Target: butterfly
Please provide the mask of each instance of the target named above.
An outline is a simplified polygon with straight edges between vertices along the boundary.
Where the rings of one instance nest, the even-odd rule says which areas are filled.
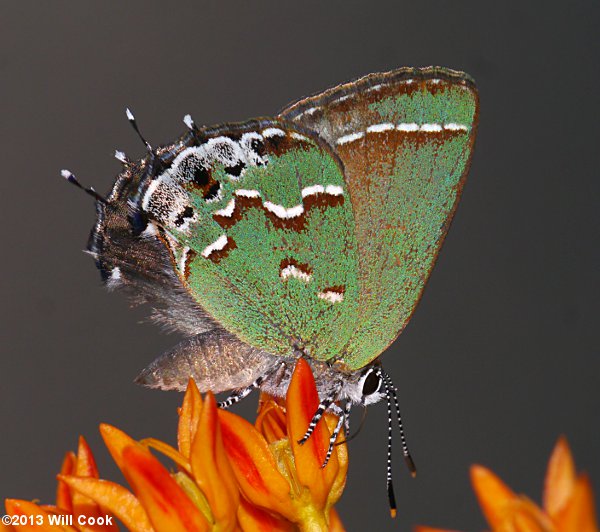
[[[284,396],[297,357],[307,358],[313,370],[321,402],[302,441],[307,440],[324,412],[331,410],[341,417],[330,442],[326,463],[343,424],[348,432],[350,408],[357,404],[364,406],[387,399],[390,432],[392,400],[400,421],[395,387],[377,359],[405,328],[421,296],[453,216],[470,163],[478,119],[478,94],[473,80],[464,73],[438,67],[401,69],[368,75],[291,104],[273,117],[199,128],[188,114],[184,119],[189,131],[171,144],[156,149],[144,140],[129,109],[128,118],[148,148],[146,156],[134,162],[120,152],[115,153],[124,166],[107,198],[87,189],[96,199],[97,218],[88,245],[108,289],[123,288],[135,302],[151,304],[154,320],[185,335],[185,339],[150,365],[137,379],[138,384],[166,390],[183,390],[192,376],[201,391],[234,391],[220,406],[228,407],[258,388],[277,396]],[[388,451],[388,493],[392,502],[390,437]],[[413,473],[415,468],[401,431],[403,453]],[[81,187],[73,174],[65,170],[62,175]]]

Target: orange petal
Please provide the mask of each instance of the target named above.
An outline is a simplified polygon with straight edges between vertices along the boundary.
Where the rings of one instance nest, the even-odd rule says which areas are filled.
[[[202,492],[207,498],[216,522],[225,529],[232,529],[235,525],[239,494],[234,474],[227,458],[222,439],[216,402],[213,394],[209,392],[206,396],[195,435],[192,441],[190,453],[190,461],[193,475]]]
[[[548,532],[554,530],[551,528],[542,528],[539,522],[533,519],[529,515],[525,514],[515,514],[512,518],[511,524],[509,530],[517,532]]]
[[[218,411],[224,445],[238,483],[246,498],[254,504],[278,513],[291,520],[295,518],[295,509],[290,498],[290,487],[287,481],[279,471],[269,447],[266,441],[256,429],[250,423],[238,416],[222,410]]]
[[[576,480],[570,499],[565,504],[561,513],[556,517],[555,521],[557,530],[568,532],[598,532],[598,527],[591,484],[587,475],[580,475]]]
[[[182,406],[179,410],[178,439],[178,445],[180,453],[189,461],[192,440],[198,425],[198,421],[202,410],[202,398],[194,381],[191,377],[188,382],[188,386],[185,393]]]
[[[576,477],[575,465],[566,438],[562,435],[557,442],[550,458],[544,484],[543,504],[544,508],[549,515],[554,518],[562,509],[570,498],[575,487]]]
[[[77,476],[98,478],[99,475],[96,463],[92,452],[84,437],[80,435],[75,472]]]
[[[279,416],[274,413],[281,411],[272,409],[268,416],[265,417],[261,422],[260,432],[262,433],[268,443],[273,443],[284,439],[287,435],[285,427],[285,417],[283,417],[284,425],[283,430],[278,418]]]
[[[346,482],[348,467],[348,451],[347,442],[334,446],[334,452],[337,456],[339,465],[337,474],[332,484],[328,497],[327,504],[330,506],[334,505],[342,496]],[[325,414],[325,420],[330,431],[332,433],[336,426],[339,418],[332,414]],[[341,441],[345,441],[345,436],[342,430],[338,436],[336,444]]]
[[[209,524],[203,515],[174,480],[169,473],[151,453],[139,445],[126,447],[122,452],[122,456],[124,467],[123,471],[134,492],[144,508],[153,526],[157,532],[185,531],[195,532],[209,530]]]
[[[93,500],[104,509],[110,512],[123,522],[127,529],[133,532],[153,532],[153,529],[147,516],[142,506],[132,493],[125,488],[115,483],[109,481],[92,478],[87,478],[59,475],[60,479],[73,490],[86,496]]]
[[[174,462],[182,469],[191,475],[191,467],[188,460],[183,455],[170,445],[155,438],[145,438],[138,443],[146,447],[152,448],[171,459]]]
[[[237,511],[237,515],[240,527],[245,531],[268,532],[291,532],[297,529],[292,523],[282,518],[277,517],[248,502],[242,497]]]
[[[56,506],[61,509],[69,513],[73,511],[71,495],[69,488],[65,483],[59,480],[57,485]],[[73,452],[67,452],[64,457],[60,472],[61,475],[71,475],[75,470],[77,458]]]
[[[341,520],[336,510],[332,508],[329,515],[329,532],[345,532],[345,529]]]
[[[510,505],[518,499],[516,495],[492,472],[483,466],[473,465],[470,470],[472,484],[483,513],[488,523],[492,529],[499,527],[505,517]]]
[[[106,424],[100,424],[100,432],[105,444],[107,447],[113,459],[121,471],[123,471],[123,463],[122,452],[126,447],[139,445],[137,441],[128,436],[127,434],[113,426]]]
[[[261,394],[261,398],[259,401],[259,413],[255,422],[255,427],[264,436],[268,443],[272,443],[280,440],[286,437],[287,433],[285,410],[274,398],[266,394]]]
[[[516,532],[546,532],[554,530],[553,523],[549,518],[535,503],[524,497],[520,497],[510,505],[511,507],[507,513],[501,530],[513,530]]]
[[[7,499],[5,502],[6,514],[12,516],[27,516],[23,522],[19,521],[19,525],[12,526],[14,530],[29,532],[54,532],[57,530],[67,530],[64,526],[50,525],[49,513],[43,510],[37,505],[31,502],[27,501],[12,499]]]
[[[76,465],[74,473],[79,477],[98,478],[98,471],[94,457],[85,439],[81,435],[79,442]],[[99,517],[104,515],[99,506],[90,498],[78,492],[72,493],[73,516]],[[78,525],[81,530],[95,530],[100,527],[94,526],[89,526],[85,525]],[[115,529],[114,527],[109,527]]]
[[[304,359],[300,358],[297,363],[288,389],[286,398],[288,434],[295,460],[296,470],[299,482],[310,490],[315,505],[320,508],[325,507],[331,487],[337,475],[339,466],[337,457],[337,453],[333,453],[329,462],[325,468],[321,467],[325,459],[329,444],[330,433],[324,419],[320,420],[310,438],[302,446],[298,442],[304,435],[319,404],[319,399],[313,375],[309,365]]]

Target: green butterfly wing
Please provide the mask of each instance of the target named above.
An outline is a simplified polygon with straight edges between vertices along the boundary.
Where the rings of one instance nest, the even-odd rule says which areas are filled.
[[[164,169],[145,178],[131,207],[150,219],[146,236],[160,239],[169,251],[173,268],[187,291],[209,316],[248,345],[287,358],[301,352],[318,360],[340,360],[350,369],[362,368],[387,348],[406,326],[420,298],[452,218],[468,168],[475,136],[478,104],[474,83],[463,74],[439,68],[399,70],[383,74],[374,74],[291,105],[276,119],[205,129],[165,150]]]
[[[326,360],[336,357],[349,341],[358,318],[358,261],[351,202],[348,196],[341,163],[331,149],[314,135],[281,120],[256,122],[222,127],[212,132],[203,130],[191,146],[181,148],[165,169],[141,188],[137,205],[151,221],[146,231],[160,238],[169,250],[173,267],[187,290],[209,315],[244,342],[273,354],[288,357],[299,351],[317,359]]]
[[[375,358],[391,344],[407,324],[420,298],[450,224],[469,166],[477,126],[478,98],[474,83],[464,74],[440,68],[403,69],[383,74],[375,74],[300,101],[284,110],[280,116],[318,133],[335,151],[343,163],[346,184],[354,215],[354,233],[358,248],[359,318],[352,334],[342,349],[343,360],[352,369],[360,368]]]

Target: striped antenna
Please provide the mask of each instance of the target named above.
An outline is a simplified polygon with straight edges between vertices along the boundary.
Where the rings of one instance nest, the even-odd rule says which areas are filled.
[[[66,179],[67,181],[81,189],[93,197],[97,201],[101,203],[106,204],[106,199],[95,191],[92,187],[85,187],[80,183],[72,172],[64,168],[61,172],[62,177]]]
[[[195,132],[199,131],[193,119],[190,114],[186,114],[183,119],[183,121],[186,126],[190,130],[194,132]]]
[[[114,155],[114,157],[124,165],[125,165],[129,164],[129,160],[124,152],[119,150],[115,150]]]
[[[126,115],[128,120],[135,131],[146,147],[146,148],[150,155],[155,155],[152,147],[150,144],[141,133],[136,121],[135,117],[129,108],[126,108]]]
[[[382,377],[383,377],[386,389],[386,395],[388,395],[388,400],[393,399],[395,407],[401,441],[403,456],[408,469],[412,477],[415,478],[417,473],[415,464],[409,451],[403,427],[397,396],[397,390],[389,376],[382,371]]]
[[[388,424],[388,436],[386,470],[386,484],[391,517],[395,519],[397,512],[397,508],[393,486],[392,471],[392,411],[391,394],[389,390],[387,381],[384,379],[384,384],[386,391],[387,412]]]

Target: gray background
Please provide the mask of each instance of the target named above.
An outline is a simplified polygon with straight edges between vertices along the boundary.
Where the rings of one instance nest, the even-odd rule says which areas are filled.
[[[111,422],[136,437],[154,436],[174,443],[178,394],[147,391],[131,384],[138,371],[178,339],[140,322],[147,312],[129,309],[124,297],[104,292],[91,259],[82,253],[94,217],[92,201],[58,177],[64,166],[104,193],[120,167],[111,152],[117,147],[136,157],[144,150],[123,116],[126,104],[134,109],[145,134],[155,145],[170,141],[185,130],[180,118],[188,112],[205,124],[276,113],[287,102],[363,74],[403,66],[443,65],[468,71],[478,82],[482,103],[479,135],[469,181],[441,257],[413,321],[382,360],[398,386],[408,437],[420,472],[412,481],[398,458],[394,475],[400,514],[394,523],[388,517],[385,489],[385,407],[371,407],[364,431],[351,444],[349,482],[338,508],[349,530],[406,530],[418,523],[472,530],[485,526],[468,483],[468,466],[475,461],[490,466],[516,490],[539,500],[547,458],[559,433],[569,436],[579,468],[589,471],[600,494],[600,432],[598,428],[600,361],[596,340],[598,281],[598,48],[599,4],[595,2],[252,2],[2,2],[0,9],[0,90],[2,155],[1,202],[2,253],[0,497],[54,499],[55,476],[65,451],[76,447],[78,433],[88,437],[104,477],[121,480],[97,433],[98,422]],[[255,398],[239,410],[251,414]]]

